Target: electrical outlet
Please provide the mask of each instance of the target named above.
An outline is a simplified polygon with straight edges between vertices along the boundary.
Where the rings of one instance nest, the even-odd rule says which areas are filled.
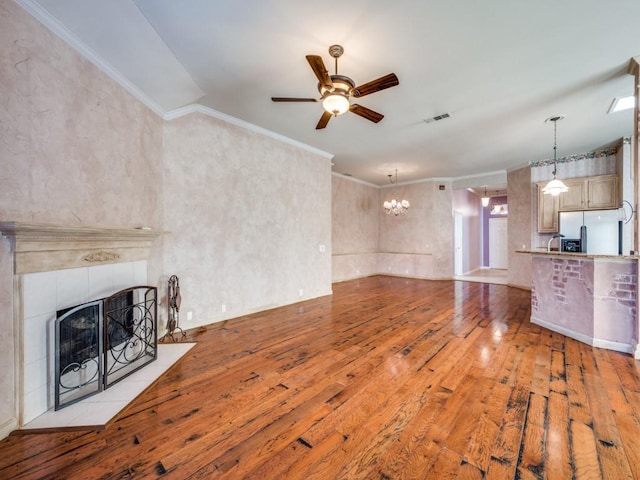
[[[299,296],[302,297],[304,293],[304,290],[303,289],[299,289]]]
[[[326,249],[326,246],[324,244],[320,244],[319,247],[319,252],[324,253]]]
[[[187,321],[191,321],[193,318],[193,313],[192,311],[188,311],[187,314]]]
[[[222,304],[221,307],[221,312],[224,313],[226,312],[226,304]]]

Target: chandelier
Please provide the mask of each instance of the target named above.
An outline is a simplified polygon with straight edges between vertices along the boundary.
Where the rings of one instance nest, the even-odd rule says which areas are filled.
[[[556,139],[557,125],[557,121],[562,120],[565,116],[555,116],[547,119],[546,122],[550,121],[554,123],[554,158],[553,179],[541,190],[545,194],[549,194],[553,196],[557,196],[561,193],[567,192],[568,188],[563,182],[556,177],[557,173],[557,144]]]
[[[410,205],[407,200],[398,200],[394,192],[392,200],[383,202],[383,206],[386,214],[397,216],[401,214],[405,214],[407,212]],[[395,182],[394,182],[392,173],[388,175],[391,184],[397,184],[397,168],[395,174]]]

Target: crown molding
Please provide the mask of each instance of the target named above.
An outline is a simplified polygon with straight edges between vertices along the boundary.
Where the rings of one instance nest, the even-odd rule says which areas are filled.
[[[329,153],[272,131],[255,125],[248,122],[199,104],[193,104],[170,111],[164,114],[163,118],[168,121],[194,113],[200,113],[226,122],[254,132],[294,146],[329,159],[333,158],[334,154]]]
[[[455,177],[452,179],[455,181],[480,178],[487,177],[502,175],[506,175],[507,170],[497,170],[499,171],[495,171],[483,173],[467,175]]]
[[[380,186],[354,177],[337,172],[331,172],[332,176],[333,176],[364,185],[375,188],[380,188]]]
[[[199,104],[188,105],[168,112],[146,95],[117,70],[93,50],[81,41],[78,37],[38,4],[32,0],[15,0],[17,4],[70,46],[77,52],[118,84],[157,115],[165,120],[170,120],[196,112],[207,115],[294,146],[326,158],[333,159],[334,155],[263,128]]]
[[[82,56],[113,80],[160,117],[164,117],[164,111],[159,105],[147,96],[117,70],[114,68],[93,50],[85,44],[72,32],[39,5],[31,0],[13,0],[47,28],[64,41]]]

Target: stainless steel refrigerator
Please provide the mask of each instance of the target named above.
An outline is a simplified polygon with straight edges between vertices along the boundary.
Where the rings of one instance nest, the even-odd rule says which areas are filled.
[[[579,239],[582,253],[609,255],[618,255],[622,253],[621,236],[622,222],[620,218],[618,208],[609,210],[600,210],[565,212],[559,212],[559,219],[560,234],[564,235],[563,241],[567,239]]]

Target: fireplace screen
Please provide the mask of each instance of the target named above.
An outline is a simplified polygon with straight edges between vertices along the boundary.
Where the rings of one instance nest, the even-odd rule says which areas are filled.
[[[142,286],[123,290],[105,299],[87,303],[59,313],[55,326],[55,373],[55,410],[62,408],[105,389],[157,358],[157,330],[156,326],[157,306],[157,288]]]

